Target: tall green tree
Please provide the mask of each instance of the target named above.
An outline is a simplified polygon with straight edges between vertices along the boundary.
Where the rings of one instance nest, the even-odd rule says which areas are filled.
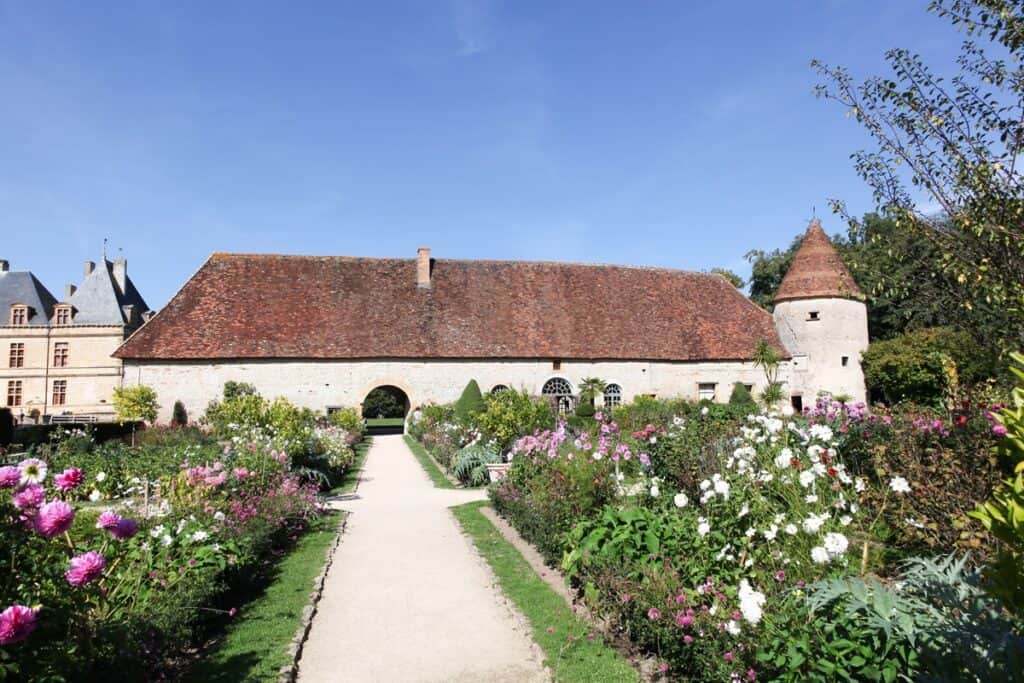
[[[928,9],[947,19],[966,35],[953,78],[944,80],[917,55],[905,49],[892,49],[885,54],[891,73],[857,82],[846,69],[816,61],[811,64],[823,80],[817,88],[817,96],[837,103],[874,138],[876,148],[853,153],[855,169],[871,187],[877,204],[902,232],[913,233],[932,247],[919,255],[944,282],[951,284],[950,294],[955,304],[949,312],[959,327],[972,330],[977,340],[1003,353],[1024,346],[1024,180],[1017,165],[1024,148],[1024,4],[1014,0],[933,0]],[[840,200],[833,200],[833,209],[856,225]]]

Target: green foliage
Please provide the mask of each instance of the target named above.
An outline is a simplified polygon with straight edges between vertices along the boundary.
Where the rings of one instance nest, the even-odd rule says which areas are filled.
[[[725,268],[712,268],[710,272],[716,274],[720,275],[729,281],[736,289],[740,289],[742,290],[746,283],[740,276],[733,271]]]
[[[749,389],[742,382],[735,382],[732,388],[729,399],[729,404],[735,406],[745,406],[749,408],[756,405]]]
[[[580,403],[588,403],[593,406],[595,397],[599,394],[603,393],[607,387],[607,383],[599,378],[595,377],[582,378],[578,386]]]
[[[580,418],[584,418],[585,419],[594,417],[596,413],[596,409],[591,401],[581,400],[577,406],[575,411],[575,415]]]
[[[901,231],[914,232],[935,247],[918,256],[948,284],[956,305],[949,310],[954,327],[972,331],[980,344],[1002,353],[1024,346],[1024,183],[1015,163],[1024,150],[1024,5],[1014,0],[933,0],[929,8],[952,22],[954,26],[974,38],[962,45],[956,76],[949,80],[939,77],[917,54],[905,49],[891,49],[885,55],[892,74],[857,83],[845,69],[814,62],[813,66],[824,82],[816,88],[818,96],[836,102],[874,138],[878,148],[853,154],[855,169],[872,188],[875,200]],[[938,212],[921,208],[915,202],[921,191]],[[845,215],[843,202],[833,201],[833,209]]]
[[[751,263],[752,269],[750,284],[750,299],[756,304],[770,311],[774,308],[773,298],[791,264],[802,239],[802,235],[798,235],[785,251],[777,249],[768,252],[761,250],[752,250],[745,255],[746,260]]]
[[[1000,444],[1000,450],[1013,464],[1015,474],[997,486],[990,499],[968,514],[983,523],[984,527],[1004,544],[991,569],[989,577],[993,592],[1019,613],[1024,612],[1024,355],[1015,352],[1012,356],[1018,367],[1013,367],[1012,371],[1020,381],[1013,393],[1013,405],[1004,407],[995,416],[1006,433]]]
[[[643,429],[647,424],[660,425],[671,423],[673,418],[689,414],[692,410],[692,403],[684,399],[663,399],[640,395],[631,402],[613,408],[613,416],[624,432],[633,432]]]
[[[778,380],[778,376],[781,359],[779,352],[764,339],[759,339],[753,355],[755,367],[761,367],[764,372],[766,385],[761,394],[761,400],[765,406],[773,406],[784,398],[783,383]]]
[[[153,422],[156,418],[159,407],[155,390],[145,385],[139,385],[128,387],[115,387],[114,391],[113,400],[115,411],[118,421],[123,422],[133,422],[138,421]]]
[[[265,416],[269,403],[261,396],[257,394],[240,393],[219,402],[213,401],[208,405],[202,421],[210,426],[215,433],[223,437],[228,437],[239,428],[250,428],[263,426],[266,422]]]
[[[334,410],[327,415],[329,423],[344,430],[349,433],[355,435],[362,435],[365,431],[365,423],[355,408],[345,408]]]
[[[176,400],[173,406],[171,425],[174,426],[184,426],[188,424],[188,416],[184,405],[181,400]]]
[[[463,448],[459,453],[452,468],[452,472],[459,481],[465,486],[476,487],[486,485],[490,479],[486,465],[500,462],[501,458],[498,452],[493,448],[481,443],[474,443]]]
[[[471,379],[467,384],[455,405],[455,414],[462,421],[467,423],[487,408],[478,384],[475,379]]]
[[[554,420],[550,403],[546,401],[533,399],[525,390],[518,391],[509,390],[489,394],[486,398],[486,409],[476,416],[476,424],[489,441],[494,442],[499,452],[506,452],[519,437],[540,430],[552,428]]]
[[[766,633],[757,658],[766,667],[774,670],[772,680],[793,681],[820,681],[847,680],[888,682],[909,679],[956,681],[1022,681],[1024,642],[1013,634],[1013,624],[1001,611],[1000,606],[976,586],[976,578],[966,570],[966,560],[951,557],[936,559],[914,558],[905,564],[897,587],[855,577],[827,580],[809,586],[807,601],[794,594],[787,608],[768,615]]]
[[[406,408],[405,399],[397,394],[397,389],[390,387],[377,387],[370,392],[364,400],[362,406],[362,416],[368,418],[404,418]]]
[[[974,384],[994,375],[992,358],[979,348],[969,333],[940,328],[913,331],[891,340],[873,342],[863,354],[862,363],[867,385],[891,404],[906,401],[923,405],[944,406],[950,391],[960,384]],[[951,374],[949,361],[955,363],[955,375]]]
[[[224,400],[230,400],[241,397],[254,395],[258,394],[256,387],[249,383],[230,380],[224,383],[222,394]]]

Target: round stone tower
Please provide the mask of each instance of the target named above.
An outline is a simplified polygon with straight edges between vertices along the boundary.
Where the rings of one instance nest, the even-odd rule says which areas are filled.
[[[794,397],[794,406],[812,404],[817,395],[824,392],[836,396],[845,395],[855,401],[866,401],[866,391],[860,360],[868,345],[867,311],[863,296],[817,219],[808,228],[794,259],[775,296],[774,320],[781,340],[792,356],[788,386],[789,393]]]

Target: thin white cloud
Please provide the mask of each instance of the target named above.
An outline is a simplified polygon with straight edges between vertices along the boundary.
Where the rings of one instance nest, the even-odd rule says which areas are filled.
[[[491,3],[487,0],[455,0],[453,7],[453,26],[459,45],[456,55],[463,57],[468,57],[486,52],[493,47],[495,40],[493,27]]]

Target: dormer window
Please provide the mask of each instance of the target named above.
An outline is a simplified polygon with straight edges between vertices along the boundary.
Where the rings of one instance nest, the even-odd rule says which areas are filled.
[[[58,305],[55,309],[55,325],[71,325],[72,317],[71,305]]]
[[[10,325],[26,325],[28,322],[28,305],[16,304],[11,307],[10,312]]]
[[[808,314],[808,321],[816,321],[820,320],[818,311],[810,311]]]

